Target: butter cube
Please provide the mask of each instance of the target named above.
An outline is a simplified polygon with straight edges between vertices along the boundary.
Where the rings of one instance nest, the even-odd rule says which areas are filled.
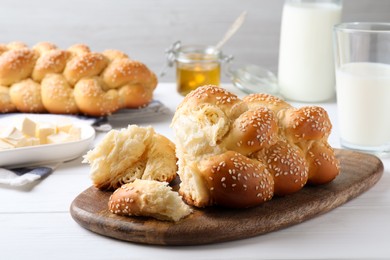
[[[40,145],[40,140],[38,138],[34,137],[28,137],[27,140],[29,144],[29,145],[33,146]]]
[[[81,139],[81,129],[79,127],[73,126],[69,129],[69,132],[68,132],[71,138],[71,141],[77,141]]]
[[[36,136],[39,140],[40,144],[47,144],[47,138],[48,136],[56,133],[56,128],[54,125],[47,123],[39,123],[36,129]]]
[[[12,134],[15,130],[15,127],[13,126],[0,126],[0,138],[7,138],[12,135]]]
[[[1,138],[0,139],[0,151],[3,150],[5,150],[15,148],[13,145],[9,143],[5,140]]]
[[[19,141],[18,146],[16,147],[21,147],[32,146],[32,142],[34,141],[30,140],[32,139],[28,137],[24,137],[24,139]]]
[[[29,144],[22,132],[18,129],[13,126],[11,127],[2,128],[2,130],[0,134],[0,138],[5,142],[6,142],[14,147],[13,148],[28,146]]]
[[[28,143],[25,137],[21,131],[14,127],[13,127],[3,132],[1,138],[8,143],[15,147],[23,147],[28,145]]]
[[[71,141],[71,135],[63,131],[61,131],[55,134],[52,134],[48,136],[47,137],[47,142],[48,144],[52,144],[63,143]]]
[[[23,139],[24,137],[23,133],[19,130],[17,128],[13,127],[12,129],[5,138],[9,139],[13,139],[17,140],[19,139]]]
[[[20,128],[23,134],[31,137],[35,137],[36,129],[36,123],[32,120],[26,117],[26,119],[25,117],[21,123],[21,128]]]
[[[58,120],[56,124],[58,132],[62,131],[65,132],[69,132],[69,131],[73,125],[70,119],[68,119],[64,118],[63,120],[59,121]]]
[[[26,117],[17,123],[17,127],[13,126],[0,126],[0,150],[29,146],[45,144],[62,143],[73,141],[81,140],[81,128],[74,125],[70,119],[65,118],[55,122],[36,122],[27,117]]]

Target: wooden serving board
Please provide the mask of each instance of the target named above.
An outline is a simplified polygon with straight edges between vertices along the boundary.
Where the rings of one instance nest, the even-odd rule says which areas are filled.
[[[257,207],[246,209],[231,209],[212,207],[201,209],[195,209],[192,215],[175,223],[160,221],[151,218],[118,216],[109,212],[107,204],[111,192],[104,192],[92,187],[81,193],[71,204],[70,212],[75,221],[85,228],[102,235],[122,240],[140,243],[166,245],[192,245],[213,243],[241,239],[263,234],[300,223],[339,206],[366,191],[379,180],[383,173],[383,164],[376,156],[345,150],[336,150],[336,154],[341,163],[341,173],[334,181],[328,184],[319,186],[307,186],[295,194],[276,198]]]

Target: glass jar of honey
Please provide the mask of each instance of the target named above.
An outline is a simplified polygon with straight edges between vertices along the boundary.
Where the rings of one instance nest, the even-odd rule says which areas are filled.
[[[176,71],[177,91],[184,96],[193,90],[200,86],[212,84],[213,85],[219,85],[221,76],[221,63],[230,61],[233,57],[223,55],[221,51],[212,46],[196,45],[190,45],[182,46],[180,42],[175,42],[167,52],[168,65],[171,66],[176,65]]]

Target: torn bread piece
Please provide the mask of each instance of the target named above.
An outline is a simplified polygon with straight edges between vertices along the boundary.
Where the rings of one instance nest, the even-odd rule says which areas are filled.
[[[91,167],[91,178],[95,186],[100,189],[116,189],[126,183],[132,182],[136,179],[143,179],[170,182],[175,179],[177,170],[175,150],[175,145],[167,138],[155,132],[152,127],[141,127],[134,125],[129,125],[128,128],[124,128],[120,130],[111,130],[94,149],[89,151],[84,157],[83,163],[89,163]]]
[[[152,217],[160,220],[169,221],[178,221],[192,213],[192,209],[188,205],[184,203],[182,199],[178,193],[172,190],[168,183],[150,180],[144,180],[136,179],[134,182],[126,184],[117,189],[111,196],[108,203],[109,209],[114,214],[129,216],[143,216]]]

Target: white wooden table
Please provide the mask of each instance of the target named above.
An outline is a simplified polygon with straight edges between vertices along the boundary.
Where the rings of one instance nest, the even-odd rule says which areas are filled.
[[[81,164],[81,158],[63,164],[51,175],[36,185],[21,189],[0,186],[0,259],[286,259],[325,259],[390,258],[390,158],[384,159],[385,171],[380,181],[367,192],[338,208],[300,224],[268,234],[244,240],[202,246],[170,247],[142,245],[117,240],[95,234],[79,226],[72,218],[69,212],[70,204],[76,196],[91,185],[88,165]],[[154,97],[161,101],[173,111],[183,98],[176,93],[174,84],[165,83],[159,85]],[[328,111],[334,126],[330,141],[332,146],[339,147],[336,103],[320,104]],[[157,122],[140,122],[139,125],[151,125],[160,133],[172,138],[172,131],[169,126],[172,115],[168,115]],[[104,134],[98,134],[95,143],[101,139]],[[241,95],[243,94],[229,86],[225,86]],[[303,105],[295,103],[296,106]]]

